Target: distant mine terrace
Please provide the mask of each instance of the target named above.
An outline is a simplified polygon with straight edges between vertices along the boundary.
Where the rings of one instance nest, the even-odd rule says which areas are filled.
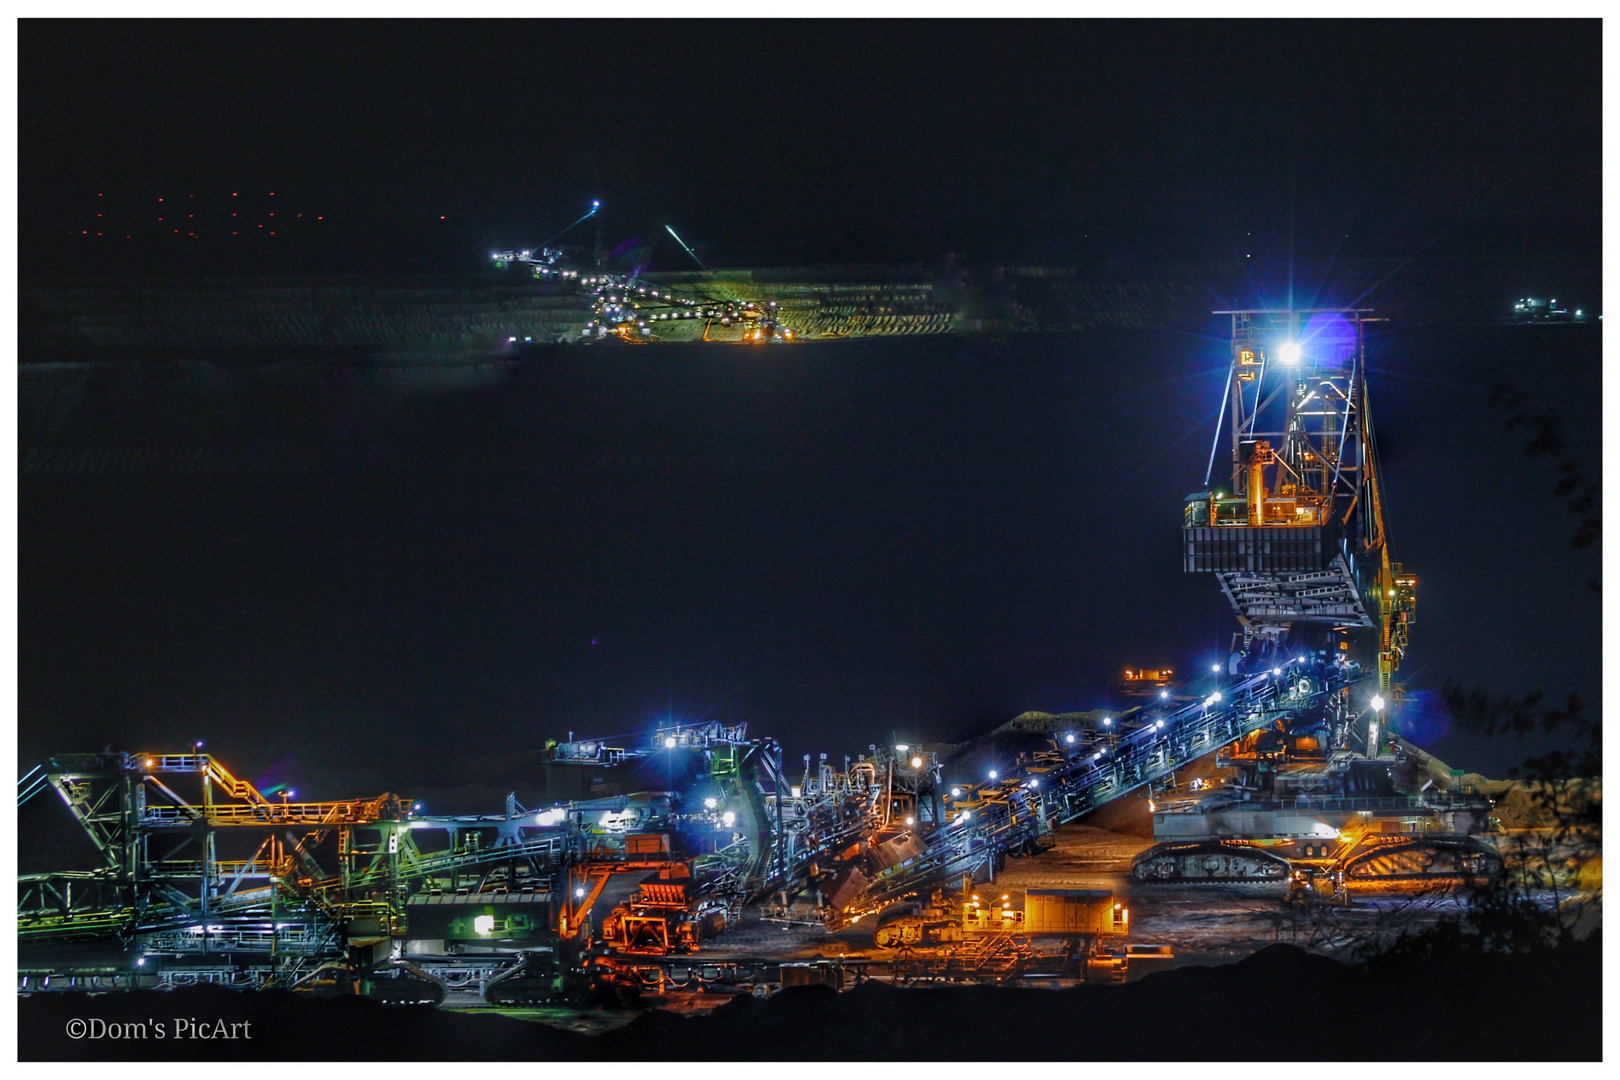
[[[178,348],[382,349],[392,352],[486,351],[521,344],[641,342],[797,343],[871,337],[1141,329],[1170,324],[1192,325],[1255,291],[1254,266],[1244,261],[1141,259],[1125,264],[977,265],[949,260],[896,264],[842,264],[644,273],[573,265],[545,249],[493,253],[485,270],[452,274],[251,274],[170,278],[105,277],[89,267],[82,278],[24,280],[19,287],[19,337],[25,363],[41,349]],[[1299,264],[1295,276],[1343,296],[1378,294],[1381,313],[1409,324],[1439,320],[1500,321],[1526,269],[1510,260],[1342,259],[1323,266]],[[1571,271],[1561,264],[1536,269],[1537,276],[1562,281]],[[1399,275],[1399,296],[1377,288]]]
[[[36,345],[78,347],[409,346],[455,348],[604,341],[765,343],[819,341],[854,337],[1012,332],[1100,327],[1141,327],[1202,310],[1191,289],[1166,281],[1096,282],[1080,280],[1073,268],[1004,267],[970,270],[915,264],[886,266],[823,266],[636,274],[507,266],[486,273],[435,277],[388,276],[47,282],[22,288],[24,340]]]

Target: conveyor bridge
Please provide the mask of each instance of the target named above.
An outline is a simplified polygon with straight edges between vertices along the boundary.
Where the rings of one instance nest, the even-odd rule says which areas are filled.
[[[1200,701],[1183,706],[1113,742],[1051,769],[1023,765],[995,785],[1004,798],[992,800],[988,811],[962,813],[931,837],[927,853],[878,875],[858,903],[842,914],[845,922],[920,893],[960,875],[991,867],[1005,854],[1026,845],[1037,844],[1041,836],[1143,786],[1155,783],[1202,757],[1249,734],[1270,727],[1287,728],[1295,717],[1315,710],[1337,707],[1340,691],[1363,678],[1356,664],[1317,665],[1297,662],[1243,680]]]

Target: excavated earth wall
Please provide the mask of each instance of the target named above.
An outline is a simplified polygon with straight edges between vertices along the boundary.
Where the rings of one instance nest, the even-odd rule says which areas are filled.
[[[427,278],[231,279],[148,281],[95,280],[26,284],[19,290],[22,346],[51,348],[370,347],[445,349],[495,346],[512,337],[543,343],[578,341],[592,316],[586,296],[514,274]],[[648,275],[647,280],[716,302],[775,301],[780,318],[803,340],[869,336],[1137,327],[1197,314],[1204,302],[1193,290],[1170,281],[1092,282],[1072,280],[1073,270],[1034,267],[998,269],[966,279],[923,268],[832,268],[718,271],[707,275]],[[736,339],[739,329],[691,321],[660,323],[653,329],[660,340]]]
[[[1327,303],[1369,307],[1403,325],[1452,320],[1486,322],[1503,318],[1528,281],[1552,287],[1582,277],[1581,267],[1560,262],[1536,267],[1501,258],[1470,260],[1414,258],[1403,260],[1350,260],[1272,269],[1268,278],[1244,261],[1149,261],[1127,267],[1085,266],[827,265],[645,274],[645,281],[713,301],[777,301],[780,317],[803,340],[908,334],[988,333],[1142,327],[1207,321],[1211,309],[1276,305],[1290,295],[1301,308]],[[512,268],[447,275],[254,276],[169,279],[96,278],[24,281],[19,290],[20,341],[26,363],[32,348],[333,347],[444,349],[491,346],[515,337],[540,343],[577,342],[590,318],[590,302],[573,281],[560,286]],[[659,340],[739,340],[740,328],[689,320],[657,323],[653,333]]]

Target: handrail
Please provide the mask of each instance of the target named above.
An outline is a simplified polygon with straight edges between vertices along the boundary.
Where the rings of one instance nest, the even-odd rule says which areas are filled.
[[[37,765],[18,780],[19,793],[17,799],[17,805],[21,807],[48,785],[48,776],[44,774],[43,766]]]

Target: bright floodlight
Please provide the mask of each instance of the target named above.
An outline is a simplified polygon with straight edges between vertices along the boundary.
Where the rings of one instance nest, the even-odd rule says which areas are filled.
[[[920,769],[923,764],[923,758],[914,756],[910,762],[912,769]]]
[[[708,809],[714,809],[717,805],[717,800],[712,797],[704,798],[704,806]]]
[[[996,779],[997,775],[998,775],[996,770],[990,770],[988,775],[991,780]]]
[[[1213,664],[1211,667],[1211,673],[1220,673],[1220,664]]]
[[[1301,357],[1301,348],[1296,342],[1286,342],[1279,347],[1279,359],[1286,364],[1297,364]]]
[[[672,736],[665,738],[664,745],[666,749],[673,749],[677,744],[677,740]]]
[[[1038,788],[1039,784],[1037,779],[1031,779],[1029,782],[1029,786],[1033,789]]]
[[[1373,708],[1376,710],[1382,710],[1385,706],[1385,702],[1381,695],[1375,695],[1372,699],[1371,703]]]
[[[586,891],[583,887],[576,887],[575,894],[576,898],[584,898]]]
[[[1168,696],[1168,690],[1161,690],[1158,696],[1162,699],[1166,699]]]
[[[596,208],[600,206],[600,200],[592,200],[592,208]]]
[[[473,921],[473,927],[476,933],[483,934],[487,934],[492,932],[494,928],[494,917],[490,915],[477,915]]]
[[[728,811],[722,815],[722,822],[728,827],[734,825],[736,820],[736,816],[734,812]]]
[[[1075,736],[1071,733],[1066,736],[1066,741],[1071,744],[1075,742]]]

